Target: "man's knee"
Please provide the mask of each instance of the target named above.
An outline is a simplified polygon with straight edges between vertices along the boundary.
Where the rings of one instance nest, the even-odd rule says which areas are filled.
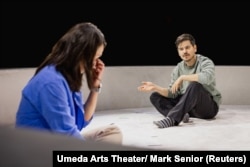
[[[198,82],[193,81],[192,83],[191,81],[187,89],[188,91],[188,89],[191,90],[199,90],[205,88],[202,86],[203,85]]]
[[[197,87],[202,86],[199,82],[193,81],[194,82],[190,82],[189,87]]]
[[[159,93],[155,92],[154,92],[150,95],[150,99],[151,103],[154,103],[156,100],[157,99],[159,98]]]

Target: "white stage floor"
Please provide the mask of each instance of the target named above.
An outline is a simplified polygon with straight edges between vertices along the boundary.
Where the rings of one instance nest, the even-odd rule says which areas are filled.
[[[229,105],[222,105],[218,114],[214,120],[203,120],[194,118],[190,118],[191,123],[182,123],[178,126],[162,129],[157,128],[153,123],[154,120],[159,120],[163,118],[154,108],[141,108],[125,109],[101,111],[97,112],[91,124],[83,130],[87,130],[104,125],[113,123],[119,126],[123,133],[123,146],[131,146],[141,148],[146,148],[158,150],[250,150],[250,106],[238,105],[233,106]]]

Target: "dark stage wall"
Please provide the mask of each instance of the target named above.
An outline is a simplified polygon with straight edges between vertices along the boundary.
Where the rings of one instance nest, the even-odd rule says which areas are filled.
[[[250,65],[248,53],[249,44],[249,24],[250,16],[248,3],[238,2],[180,2],[176,3],[144,2],[41,2],[1,2],[1,49],[0,68],[36,67],[44,58],[49,52],[52,46],[70,27],[79,22],[88,21],[95,23],[105,34],[108,44],[106,49],[102,58],[107,66],[128,66],[161,65],[174,65],[180,61],[174,44],[176,37],[182,33],[192,33],[196,39],[198,47],[198,52],[213,59],[216,65]]]

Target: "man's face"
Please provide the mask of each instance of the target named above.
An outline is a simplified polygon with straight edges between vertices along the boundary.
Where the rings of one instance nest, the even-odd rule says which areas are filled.
[[[197,51],[197,49],[196,45],[193,46],[189,40],[188,40],[181,42],[178,46],[177,51],[178,49],[178,53],[182,60],[185,60],[183,61],[188,62],[194,59],[196,51]]]

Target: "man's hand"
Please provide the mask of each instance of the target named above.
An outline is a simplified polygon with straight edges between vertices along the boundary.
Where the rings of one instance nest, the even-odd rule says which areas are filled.
[[[137,88],[139,91],[145,92],[149,92],[154,90],[155,86],[155,84],[151,82],[146,82],[144,81],[140,84],[142,85]]]
[[[171,91],[173,94],[176,93],[181,86],[183,81],[182,76],[180,76],[174,83],[171,88]]]

